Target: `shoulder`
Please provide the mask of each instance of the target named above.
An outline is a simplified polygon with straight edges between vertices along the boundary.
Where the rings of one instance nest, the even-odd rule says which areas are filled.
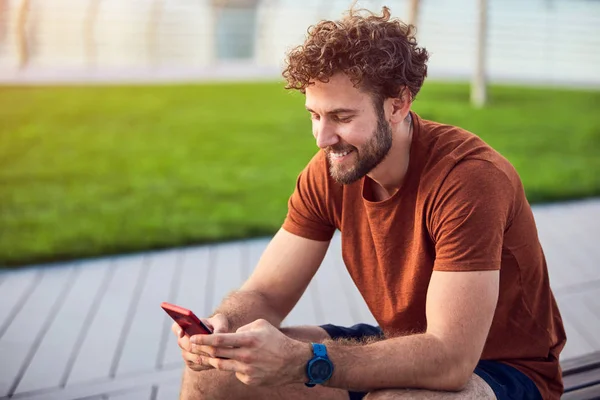
[[[514,204],[523,194],[523,188],[519,175],[509,161],[477,135],[459,127],[437,123],[432,121],[421,120],[420,140],[418,154],[421,159],[419,191],[419,203],[423,205],[429,221],[437,214],[450,212],[452,210],[467,213],[474,208],[481,208],[496,212],[503,210],[506,218],[510,218]]]
[[[477,187],[484,189],[499,185],[518,190],[522,188],[520,178],[516,170],[509,161],[477,135],[460,127],[438,123],[433,121],[420,120],[420,142],[417,156],[422,158],[421,162],[420,179],[422,183],[421,188],[427,196],[435,195],[443,188],[451,189],[457,185],[465,189]]]

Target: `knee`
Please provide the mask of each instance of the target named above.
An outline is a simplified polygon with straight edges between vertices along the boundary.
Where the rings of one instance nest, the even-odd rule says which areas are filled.
[[[233,373],[214,370],[207,370],[198,372],[185,368],[183,375],[181,390],[180,400],[195,400],[212,399],[216,400],[229,398],[228,395],[231,395],[233,389],[238,386],[242,385],[235,377]]]
[[[412,390],[408,389],[396,389],[394,390],[378,390],[370,392],[364,397],[364,400],[391,400],[407,398],[411,398],[410,391]]]

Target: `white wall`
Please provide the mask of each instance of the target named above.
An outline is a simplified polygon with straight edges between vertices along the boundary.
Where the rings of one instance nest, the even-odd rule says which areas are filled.
[[[98,71],[113,68],[157,69],[174,68],[200,68],[216,64],[214,13],[209,0],[31,0],[31,10],[28,27],[32,53],[28,69],[84,69],[93,67]],[[489,0],[488,72],[492,79],[504,79],[562,83],[567,82],[600,85],[600,0]],[[470,75],[474,64],[476,0],[422,0],[418,39],[431,52],[430,77],[466,77]],[[268,67],[282,67],[285,51],[302,42],[308,26],[323,18],[336,19],[349,6],[349,0],[262,0],[258,5],[253,65]],[[9,0],[4,37],[0,29],[0,73],[17,67],[15,37],[18,0]],[[96,44],[92,61],[85,47],[85,28],[93,1],[98,1],[98,16],[93,31]],[[408,0],[379,1],[359,1],[362,6],[378,11],[384,3],[389,5],[395,17],[406,17]],[[151,30],[152,20],[156,21],[155,30]]]

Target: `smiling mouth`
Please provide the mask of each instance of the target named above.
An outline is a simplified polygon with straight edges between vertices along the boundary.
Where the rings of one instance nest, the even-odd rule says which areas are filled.
[[[352,152],[354,150],[345,150],[347,151],[339,152],[332,152],[334,151],[329,152],[329,154],[330,158],[334,160],[338,160],[343,158]]]

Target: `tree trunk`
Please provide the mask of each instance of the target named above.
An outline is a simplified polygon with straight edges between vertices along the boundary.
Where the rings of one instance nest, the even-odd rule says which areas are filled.
[[[146,37],[148,64],[156,68],[160,63],[159,38],[159,26],[163,12],[164,4],[163,0],[154,0],[151,5],[150,13],[148,21]]]
[[[484,106],[487,99],[486,76],[485,70],[487,31],[487,0],[478,0],[478,14],[477,31],[476,54],[476,59],[474,72],[471,85],[471,102],[475,107],[480,108]]]
[[[409,6],[409,10],[407,23],[411,25],[417,26],[418,22],[419,12],[420,0],[410,0]]]
[[[0,44],[2,44],[7,34],[6,27],[7,29],[8,21],[8,0],[0,0]]]
[[[86,21],[84,27],[84,44],[85,48],[86,60],[88,67],[92,68],[96,66],[97,60],[97,51],[95,40],[95,27],[97,19],[100,2],[102,0],[91,0],[89,5],[88,12],[86,16]]]
[[[24,69],[28,63],[29,59],[29,53],[27,35],[27,23],[29,12],[30,0],[22,0],[17,12],[18,12],[17,18],[16,35],[17,47],[18,55],[19,69]]]

